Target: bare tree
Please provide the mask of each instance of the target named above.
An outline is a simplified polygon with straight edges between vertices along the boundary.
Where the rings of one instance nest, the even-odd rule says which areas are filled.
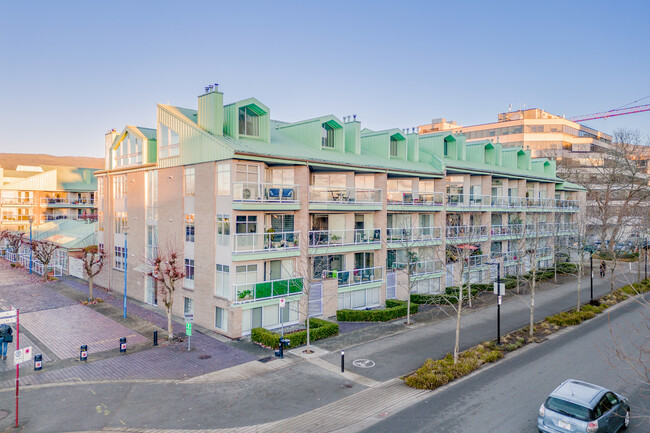
[[[184,257],[180,249],[169,243],[165,248],[157,249],[154,259],[148,259],[149,264],[153,268],[146,274],[154,279],[162,297],[166,312],[168,325],[168,339],[173,339],[173,326],[172,315],[174,299],[174,294],[177,288],[177,283],[185,278]]]
[[[528,272],[524,277],[527,281],[530,292],[530,296],[529,301],[526,301],[530,309],[529,328],[529,335],[531,338],[534,334],[534,321],[536,288],[537,284],[539,260],[544,248],[546,248],[544,239],[541,235],[546,228],[546,223],[540,220],[540,213],[536,212],[527,212],[523,235],[524,254],[528,261],[529,268]]]
[[[33,240],[31,244],[31,249],[35,258],[43,265],[43,277],[46,282],[48,279],[48,268],[51,261],[55,253],[60,247],[56,244],[52,242],[47,241],[43,241]]]
[[[575,274],[577,278],[577,298],[576,311],[580,311],[581,307],[581,297],[582,279],[584,274],[585,262],[586,258],[593,254],[593,251],[588,248],[587,240],[589,239],[587,222],[585,218],[578,218],[576,222],[575,221],[576,230],[575,234],[569,239],[570,245],[570,249],[575,255],[577,259]]]
[[[103,268],[105,256],[103,249],[95,245],[85,247],[82,251],[82,257],[84,270],[88,277],[89,295],[89,300],[93,300],[93,278],[101,272]]]
[[[5,234],[5,238],[9,244],[11,248],[13,253],[18,254],[20,248],[24,243],[24,233],[12,232],[8,232]]]

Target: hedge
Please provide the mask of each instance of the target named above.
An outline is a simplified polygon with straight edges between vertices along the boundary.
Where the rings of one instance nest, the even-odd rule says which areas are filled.
[[[458,288],[454,285],[449,287],[445,288],[445,294],[431,295],[433,294],[411,294],[411,302],[417,304],[456,304],[458,299]],[[471,286],[472,297],[483,291],[492,290],[494,285],[488,284],[473,283]],[[464,291],[464,299],[467,299],[467,295]]]
[[[329,337],[338,334],[340,326],[336,323],[320,319],[310,318],[310,341],[313,341]],[[279,343],[280,334],[260,327],[251,330],[251,340],[265,347],[272,348],[278,347]],[[285,334],[285,338],[290,340],[289,347],[296,347],[307,343],[307,329],[299,331]]]
[[[383,322],[406,316],[407,314],[407,301],[391,300],[386,300],[386,309],[359,310],[343,309],[337,311],[337,320],[347,322]],[[418,305],[412,302],[410,310],[411,314],[414,314],[418,312]]]

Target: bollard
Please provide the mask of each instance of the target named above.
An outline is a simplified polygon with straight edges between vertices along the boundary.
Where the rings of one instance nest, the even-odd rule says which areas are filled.
[[[126,352],[127,346],[126,341],[126,337],[122,337],[121,339],[120,337],[120,351],[121,353]]]
[[[34,370],[37,371],[42,370],[42,355],[40,354],[36,354],[34,357]]]
[[[87,361],[88,353],[88,346],[86,345],[82,345],[80,348],[80,353],[79,360],[82,361]]]
[[[156,329],[153,334],[153,346],[157,346],[158,344],[158,332]]]
[[[342,349],[341,354],[341,372],[344,373],[344,352]]]

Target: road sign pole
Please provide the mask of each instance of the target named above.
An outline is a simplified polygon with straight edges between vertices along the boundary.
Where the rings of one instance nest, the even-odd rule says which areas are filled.
[[[20,364],[16,364],[16,383],[15,406],[15,427],[18,428],[19,400],[19,368]],[[20,333],[19,328],[19,308],[16,311],[16,350],[20,350],[19,337]]]

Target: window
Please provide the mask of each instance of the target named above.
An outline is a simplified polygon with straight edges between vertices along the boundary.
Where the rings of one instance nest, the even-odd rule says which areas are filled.
[[[217,214],[217,245],[230,245],[229,235],[230,237],[230,224],[229,215],[221,214]]]
[[[334,130],[329,124],[325,123],[322,126],[322,139],[321,144],[323,148],[335,148],[334,137]]]
[[[226,196],[231,194],[230,167],[229,163],[217,165],[217,196]]]
[[[149,220],[157,220],[158,218],[157,208],[158,190],[158,170],[153,170],[151,171],[147,171],[145,176],[146,190],[146,195],[145,199],[146,205],[146,218]]]
[[[98,230],[99,232],[103,232],[104,230],[104,216],[103,211],[99,210],[98,211]]]
[[[328,256],[315,256],[313,259],[313,274],[314,278],[319,279],[321,278],[324,271],[330,271],[334,270],[341,271],[343,270],[343,255],[330,255]]]
[[[115,229],[115,233],[118,234],[126,234],[127,230],[127,213],[125,212],[115,212],[114,217]]]
[[[157,226],[153,225],[148,225],[146,231],[146,256],[148,260],[155,260],[157,253],[158,239],[158,235]]]
[[[227,331],[227,311],[222,308],[216,306],[215,311],[215,327],[223,331]]]
[[[179,135],[174,131],[161,123],[159,123],[158,155],[160,159],[171,157],[175,157],[179,155],[180,139]]]
[[[257,216],[251,215],[237,215],[236,218],[236,234],[253,233],[257,233]]]
[[[98,206],[98,207],[102,207],[104,194],[104,179],[103,177],[99,177],[98,179],[97,177],[97,198],[96,202]]]
[[[195,240],[195,225],[194,214],[186,214],[185,217],[185,241],[188,242],[194,242]]]
[[[123,175],[119,176],[113,176],[113,199],[123,199],[126,195],[126,177]]]
[[[391,137],[390,140],[390,156],[393,157],[397,157],[398,155],[398,142],[395,138]]]
[[[281,169],[275,169],[271,170],[269,175],[270,181],[273,185],[294,185],[294,168],[283,168]]]
[[[186,287],[193,288],[194,275],[194,259],[185,259],[185,280],[188,282],[192,282],[188,285],[186,285]]]
[[[229,292],[229,265],[216,264],[216,274],[215,295],[221,297],[225,298],[230,299]]]
[[[117,148],[113,150],[114,162],[114,167],[128,166],[129,165],[142,163],[142,153],[143,141],[140,139],[129,134],[126,134],[123,140],[119,144]]]
[[[250,107],[243,107],[239,109],[239,134],[248,136],[259,137],[259,115],[253,111]]]
[[[284,214],[272,214],[270,216],[271,228],[276,232],[294,232],[294,215]]]
[[[128,250],[123,247],[117,247],[116,245],[115,249],[114,262],[114,268],[118,270],[124,270],[126,266],[126,259],[128,251]]]
[[[194,313],[193,303],[193,299],[186,297],[184,297],[184,315],[193,315]]]
[[[157,282],[153,277],[147,276],[145,278],[145,302],[152,305],[157,305]]]
[[[195,196],[195,167],[186,167],[185,170],[185,183],[184,181],[185,196]]]

